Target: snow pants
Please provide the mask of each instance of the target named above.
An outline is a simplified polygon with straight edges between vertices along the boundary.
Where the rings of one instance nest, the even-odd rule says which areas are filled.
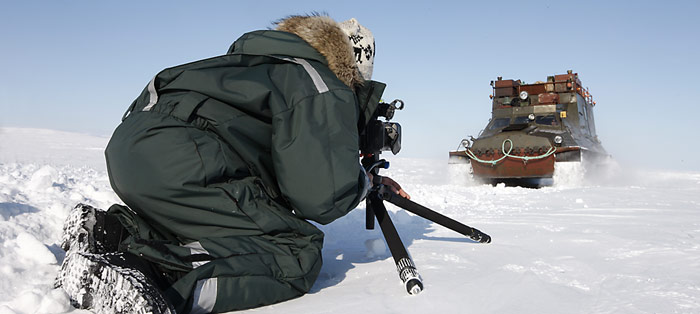
[[[230,145],[205,129],[167,115],[150,112],[134,112],[117,128],[106,150],[107,164],[112,187],[127,206],[113,205],[109,211],[119,219],[129,232],[131,236],[122,243],[120,250],[127,251],[153,263],[169,278],[169,287],[164,288],[165,297],[175,306],[178,313],[203,313],[232,311],[270,304],[300,296],[309,291],[320,271],[323,233],[310,223],[295,216],[292,211],[270,198],[261,179],[252,173],[241,158],[241,152],[234,152]]]

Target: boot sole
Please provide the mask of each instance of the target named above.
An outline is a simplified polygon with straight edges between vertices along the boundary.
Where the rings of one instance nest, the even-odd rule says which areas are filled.
[[[159,291],[146,276],[137,270],[118,266],[110,263],[103,257],[97,255],[77,252],[67,257],[63,264],[56,281],[56,286],[64,289],[70,297],[72,304],[78,308],[89,309],[98,314],[107,313],[174,314],[175,312]]]
[[[95,253],[96,249],[92,233],[92,231],[96,222],[95,211],[98,210],[91,206],[83,204],[78,204],[69,214],[69,215],[64,223],[61,247],[67,254],[74,252],[84,252]]]

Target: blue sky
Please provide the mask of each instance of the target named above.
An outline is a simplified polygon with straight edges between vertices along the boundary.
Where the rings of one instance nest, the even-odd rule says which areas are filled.
[[[108,136],[117,125],[123,112],[157,71],[167,67],[222,54],[234,40],[247,31],[269,28],[275,20],[295,13],[324,12],[339,21],[354,17],[374,32],[377,48],[373,79],[388,83],[384,99],[402,98],[407,107],[393,119],[402,124],[404,135],[402,156],[447,160],[447,151],[455,149],[462,138],[478,134],[490,118],[489,82],[499,76],[533,82],[570,69],[577,73],[596,99],[595,115],[599,137],[608,151],[622,164],[647,168],[700,171],[699,119],[700,113],[700,60],[700,1],[428,1],[421,3],[390,1],[334,1],[314,1],[3,1],[0,5],[0,107],[0,126],[49,128]]]

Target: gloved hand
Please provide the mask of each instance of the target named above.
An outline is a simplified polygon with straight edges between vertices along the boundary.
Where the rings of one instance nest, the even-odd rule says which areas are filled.
[[[370,173],[369,172],[368,176],[373,185],[382,184],[389,187],[393,192],[407,199],[410,199],[410,195],[404,191],[398,183],[389,177],[383,176],[378,176],[380,175],[375,176]]]

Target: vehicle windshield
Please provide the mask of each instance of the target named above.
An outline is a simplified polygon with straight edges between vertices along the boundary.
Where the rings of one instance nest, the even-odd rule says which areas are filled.
[[[558,123],[554,115],[538,115],[540,116],[536,116],[534,121],[536,124],[543,125],[558,125]],[[513,120],[512,124],[526,124],[531,122],[528,116],[518,116],[513,118]]]
[[[509,125],[510,119],[511,118],[498,118],[491,121],[489,128],[491,130],[502,128]]]
[[[544,115],[542,116],[538,116],[535,118],[535,122],[536,124],[545,125],[558,125],[558,123],[554,115]]]
[[[529,123],[529,119],[528,116],[518,116],[514,118],[513,124],[525,124]]]

